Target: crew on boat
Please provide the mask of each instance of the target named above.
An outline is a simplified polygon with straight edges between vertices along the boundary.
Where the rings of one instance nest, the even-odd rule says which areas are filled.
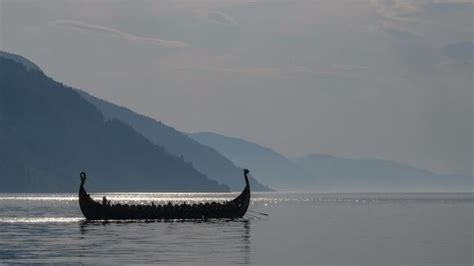
[[[106,196],[104,196],[102,200],[103,207],[104,206],[110,206],[110,201],[106,199]]]
[[[169,201],[165,204],[156,204],[153,202],[149,205],[122,204],[118,203],[111,205],[111,201],[104,196],[101,205],[108,208],[98,208],[95,206],[100,206],[100,202],[95,202],[85,190],[83,186],[86,178],[86,173],[80,172],[81,182],[79,193],[79,202],[83,213],[86,218],[91,220],[104,219],[162,219],[166,220],[171,219],[189,219],[228,218],[242,217],[247,209],[250,199],[250,192],[247,174],[248,170],[244,169],[244,173],[246,184],[246,188],[241,195],[233,200],[220,203],[216,202],[202,202],[189,204],[185,202],[178,204],[173,204]]]

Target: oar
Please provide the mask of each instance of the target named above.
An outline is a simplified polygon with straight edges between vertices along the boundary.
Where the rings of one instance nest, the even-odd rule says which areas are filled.
[[[247,215],[251,217],[252,218],[254,218],[262,220],[263,218],[253,215],[249,213],[244,214]]]
[[[269,214],[259,212],[248,210],[248,212],[250,212],[262,215],[267,216],[269,216]]]

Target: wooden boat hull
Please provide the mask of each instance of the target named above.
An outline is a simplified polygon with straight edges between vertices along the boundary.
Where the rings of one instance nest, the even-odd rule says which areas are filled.
[[[240,218],[246,213],[250,202],[250,189],[247,174],[249,170],[244,171],[245,176],[246,186],[240,195],[233,200],[223,203],[212,202],[212,203],[193,205],[184,204],[180,205],[145,205],[128,205],[116,204],[112,205],[106,204],[102,204],[92,199],[85,189],[84,184],[86,177],[85,173],[81,172],[81,183],[79,191],[79,203],[81,211],[87,220],[163,220],[186,219],[214,219],[227,218],[231,219]]]

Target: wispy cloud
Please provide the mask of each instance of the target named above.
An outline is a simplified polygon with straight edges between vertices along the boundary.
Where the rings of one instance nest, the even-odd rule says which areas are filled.
[[[224,67],[209,65],[199,65],[187,64],[185,65],[176,65],[175,68],[179,70],[189,71],[208,72],[215,72],[237,74],[243,75],[258,76],[281,76],[299,74],[306,74],[329,75],[336,75],[341,74],[335,71],[329,70],[317,69],[300,66],[279,66],[257,67]]]
[[[455,11],[472,9],[474,5],[474,0],[433,0],[417,1],[395,0],[370,0],[370,2],[379,16],[384,19],[401,22],[431,23],[434,23],[431,21],[426,21],[426,15],[424,20],[420,16],[427,13],[434,15],[438,15]]]
[[[413,38],[422,37],[422,34],[413,30],[407,28],[395,23],[388,21],[382,23],[381,24],[378,28],[393,36],[397,38],[404,38],[402,39],[410,38],[408,39]]]
[[[132,42],[145,43],[151,44],[163,47],[174,48],[180,48],[189,46],[186,43],[178,41],[172,41],[149,37],[143,37],[124,32],[117,29],[98,25],[85,23],[84,22],[69,20],[55,20],[48,23],[49,25],[69,30],[76,30],[87,34],[91,34],[102,37],[107,38],[114,38],[128,41]]]
[[[417,15],[420,11],[420,7],[415,1],[391,0],[370,0],[371,3],[379,17],[379,21],[375,27],[376,30],[381,30],[394,37],[404,39],[409,39],[422,36],[422,34],[412,29],[401,25],[406,25],[406,23],[428,23],[425,21],[420,19]]]
[[[354,70],[366,70],[369,68],[366,66],[359,65],[347,64],[334,64],[331,66],[335,69],[345,70],[349,71]]]
[[[416,14],[419,10],[419,6],[416,1],[392,0],[371,0],[370,3],[374,6],[377,13],[382,17],[388,19],[398,19],[403,17],[407,17]]]
[[[214,23],[220,24],[223,25],[228,25],[235,26],[239,25],[239,24],[235,18],[227,14],[220,11],[199,10],[194,11],[196,12],[199,17],[201,17],[205,18]]]

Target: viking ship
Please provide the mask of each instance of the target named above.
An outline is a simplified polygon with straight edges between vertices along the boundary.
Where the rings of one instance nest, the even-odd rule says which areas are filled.
[[[249,170],[244,169],[244,174],[246,186],[239,196],[232,200],[220,203],[216,202],[195,204],[190,205],[185,203],[178,205],[169,203],[165,205],[140,205],[112,204],[104,198],[102,204],[92,199],[85,189],[84,184],[86,180],[86,174],[83,172],[80,173],[81,182],[79,192],[79,203],[81,211],[87,220],[164,220],[187,219],[218,219],[225,218],[234,219],[243,217],[247,210],[250,202],[250,188],[248,178]]]

